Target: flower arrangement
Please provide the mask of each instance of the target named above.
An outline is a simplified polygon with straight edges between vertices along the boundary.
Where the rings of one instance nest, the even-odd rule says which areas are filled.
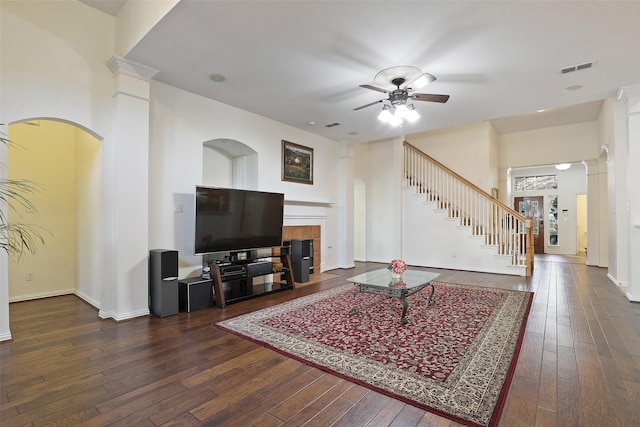
[[[399,259],[394,259],[388,267],[389,270],[396,274],[401,274],[405,272],[407,268],[407,265],[403,260]]]

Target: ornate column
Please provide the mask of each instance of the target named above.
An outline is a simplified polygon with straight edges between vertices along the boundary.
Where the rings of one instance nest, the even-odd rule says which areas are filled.
[[[114,75],[114,85],[111,140],[103,141],[103,171],[104,184],[103,205],[106,209],[103,242],[105,255],[103,296],[99,316],[103,318],[112,318],[117,321],[148,314],[148,261],[149,251],[148,226],[149,160],[150,98],[150,80],[156,74],[156,70],[114,55],[106,64]]]
[[[640,301],[640,265],[637,261],[640,257],[640,194],[637,190],[640,182],[640,84],[621,88],[618,99],[626,105],[627,119],[627,138],[628,142],[627,149],[627,200],[628,220],[627,224],[620,224],[620,226],[626,226],[628,238],[628,248],[627,265],[628,277],[627,298],[631,301]]]
[[[331,263],[339,268],[350,268],[354,266],[354,223],[355,219],[354,202],[354,187],[355,163],[353,151],[358,143],[346,142],[340,142],[338,147],[339,153],[337,170],[339,175],[338,184],[338,203],[336,207],[338,212],[337,218],[338,222],[337,232],[339,237],[336,241],[335,250],[337,257],[337,263]]]
[[[595,159],[582,162],[586,166],[587,174],[587,231],[587,265],[602,267],[606,267],[608,262],[607,253],[607,203],[607,175],[606,162],[599,159]]]

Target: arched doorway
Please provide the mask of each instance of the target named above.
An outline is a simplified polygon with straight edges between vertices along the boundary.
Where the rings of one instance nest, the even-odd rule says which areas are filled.
[[[44,229],[45,245],[38,248],[36,254],[26,256],[20,260],[9,259],[9,302],[74,293],[99,308],[102,291],[102,285],[96,272],[100,271],[101,229],[101,199],[102,177],[100,140],[92,133],[74,123],[50,118],[35,118],[9,124],[8,137],[16,146],[8,150],[7,174],[9,178],[25,179],[37,183],[39,190],[30,197],[38,211],[8,211],[9,222],[25,222]]]

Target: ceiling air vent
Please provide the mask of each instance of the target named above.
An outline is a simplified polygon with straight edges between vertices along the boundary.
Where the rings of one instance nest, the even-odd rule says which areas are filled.
[[[329,128],[333,127],[338,126],[341,124],[337,122],[333,122],[335,123],[331,123],[324,126],[328,128]]]
[[[584,63],[567,67],[561,69],[561,74],[565,74],[577,71],[589,69],[593,67],[594,63],[595,62],[587,62],[585,63]]]

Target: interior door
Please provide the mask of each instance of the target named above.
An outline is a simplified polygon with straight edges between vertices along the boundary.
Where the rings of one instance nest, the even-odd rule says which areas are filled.
[[[524,216],[533,219],[534,251],[536,254],[540,253],[544,253],[544,235],[543,204],[543,196],[534,196],[532,197],[518,197],[514,198],[514,209]]]

